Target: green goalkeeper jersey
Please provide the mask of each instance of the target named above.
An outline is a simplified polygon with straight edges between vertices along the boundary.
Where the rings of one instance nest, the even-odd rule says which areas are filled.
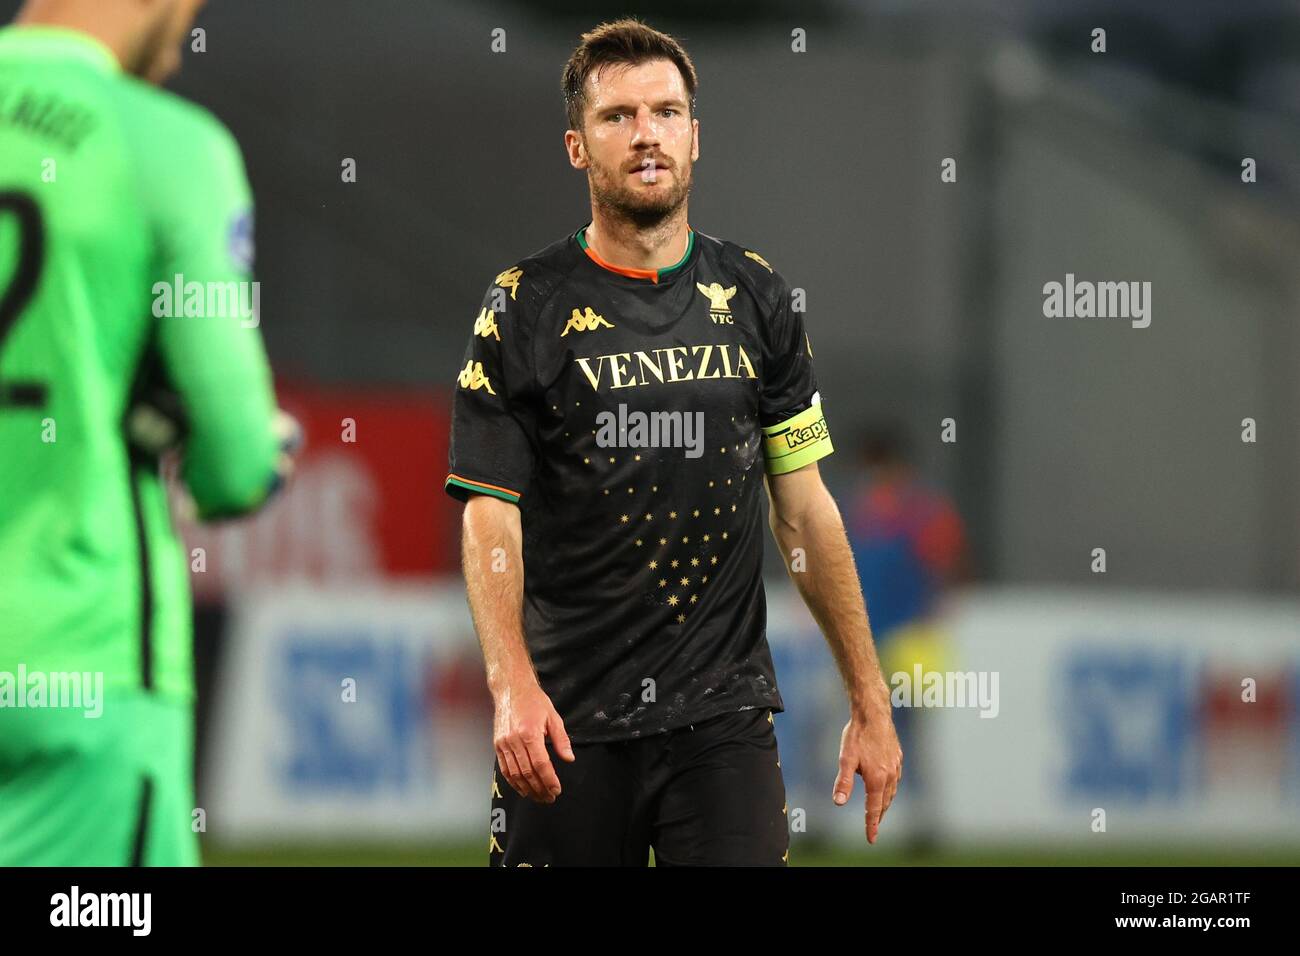
[[[238,148],[229,132],[208,112],[125,74],[109,50],[84,34],[48,27],[19,26],[0,29],[0,675],[102,671],[105,686],[140,688],[183,697],[192,693],[190,563],[172,528],[157,461],[135,453],[126,440],[125,421],[144,385],[162,383],[177,397],[188,428],[182,476],[202,517],[235,515],[257,508],[274,484],[278,447],[273,431],[275,405],[270,373],[251,303],[258,299],[251,278],[251,198]]]

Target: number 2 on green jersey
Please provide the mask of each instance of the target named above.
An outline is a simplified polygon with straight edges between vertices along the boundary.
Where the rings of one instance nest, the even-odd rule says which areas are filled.
[[[37,289],[45,251],[44,226],[39,207],[29,195],[16,192],[0,192],[0,219],[11,216],[16,220],[18,228],[18,249],[17,264],[6,288],[0,288],[0,353],[2,353],[5,340]],[[7,407],[40,408],[46,404],[46,386],[40,382],[0,382],[0,409]]]

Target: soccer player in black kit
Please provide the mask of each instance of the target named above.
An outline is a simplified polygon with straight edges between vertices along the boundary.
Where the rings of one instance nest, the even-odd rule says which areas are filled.
[[[465,502],[462,565],[495,706],[490,859],[492,866],[646,865],[652,847],[657,865],[783,865],[788,862],[787,808],[771,714],[784,710],[765,636],[766,612],[762,578],[763,482],[767,480],[771,528],[799,590],[834,652],[850,701],[832,800],[844,805],[859,773],[867,789],[866,837],[872,843],[897,786],[903,760],[842,521],[815,463],[833,450],[813,372],[811,344],[786,282],[759,253],[691,229],[686,215],[692,165],[699,155],[695,68],[677,41],[635,20],[619,20],[585,34],[563,72],[569,162],[589,175],[592,217],[588,224],[495,275],[478,312],[455,392],[447,492]]]

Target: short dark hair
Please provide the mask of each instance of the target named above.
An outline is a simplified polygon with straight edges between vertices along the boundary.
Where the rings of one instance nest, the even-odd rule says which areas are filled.
[[[676,65],[683,79],[688,95],[688,108],[691,118],[695,114],[698,79],[691,59],[677,40],[634,18],[625,18],[603,23],[581,36],[581,41],[566,63],[562,76],[562,87],[569,128],[582,131],[587,96],[585,82],[592,72],[607,64],[622,64],[634,66],[657,59],[667,59]]]

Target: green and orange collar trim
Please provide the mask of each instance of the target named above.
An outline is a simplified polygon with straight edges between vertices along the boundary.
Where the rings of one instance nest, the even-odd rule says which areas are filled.
[[[597,254],[587,243],[584,233],[589,224],[580,228],[573,236],[590,259],[602,268],[630,278],[646,280],[656,283],[682,267],[689,261],[694,247],[695,239],[695,231],[688,226],[688,243],[683,256],[675,264],[658,270],[623,267],[610,263]]]

